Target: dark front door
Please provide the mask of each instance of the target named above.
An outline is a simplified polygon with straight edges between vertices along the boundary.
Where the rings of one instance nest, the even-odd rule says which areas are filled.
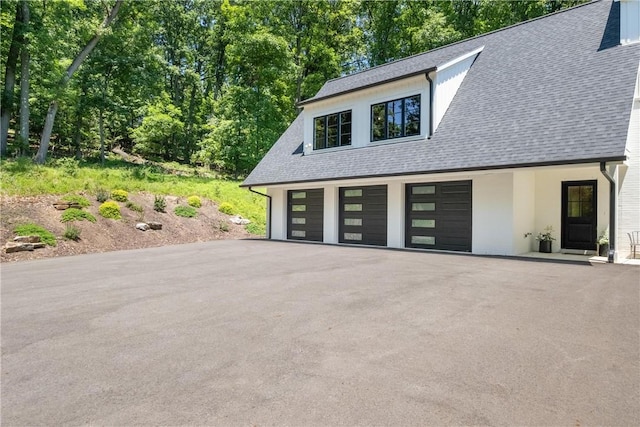
[[[340,188],[339,242],[344,243],[387,246],[387,185],[376,186],[344,187]]]
[[[597,181],[593,180],[591,181],[566,181],[562,183],[562,220],[561,247],[567,249],[577,249],[592,250],[596,248],[597,226]]]

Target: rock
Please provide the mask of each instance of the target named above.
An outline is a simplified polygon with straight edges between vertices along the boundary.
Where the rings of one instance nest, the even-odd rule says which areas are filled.
[[[53,203],[53,206],[58,210],[65,210],[71,208],[81,208],[81,205],[77,203],[64,201],[58,201]]]
[[[33,243],[33,248],[36,249],[40,249],[45,247],[45,243],[37,242],[38,243]]]
[[[34,249],[34,244],[32,243],[12,242],[8,242],[5,247],[5,252],[7,253],[11,253],[25,251],[33,251]]]
[[[162,224],[158,222],[148,222],[147,224],[151,230],[161,230],[162,228]]]
[[[137,223],[136,225],[136,229],[143,231],[147,231],[150,228],[148,224],[146,223]]]
[[[25,243],[37,243],[41,241],[41,240],[40,236],[34,235],[30,235],[32,236],[18,236],[13,239],[14,242]]]
[[[241,225],[245,225],[250,223],[251,221],[245,218],[243,218],[239,215],[237,215],[230,218],[229,217],[229,221],[235,224]]]

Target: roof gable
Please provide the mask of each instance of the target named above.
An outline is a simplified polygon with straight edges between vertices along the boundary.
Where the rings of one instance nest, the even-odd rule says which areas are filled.
[[[623,158],[635,83],[640,59],[640,45],[618,45],[619,5],[608,0],[583,5],[353,75],[327,82],[313,99],[335,95],[349,87],[374,84],[402,73],[428,69],[484,46],[442,119],[437,130],[430,139],[308,155],[293,154],[303,141],[303,115],[298,117],[244,182],[245,186],[406,174],[429,173],[619,159]]]

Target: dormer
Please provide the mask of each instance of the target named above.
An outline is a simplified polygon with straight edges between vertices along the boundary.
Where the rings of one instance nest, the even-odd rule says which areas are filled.
[[[303,148],[304,156],[379,145],[427,139],[435,132],[467,73],[484,46],[454,57],[434,66],[415,63],[413,69],[398,66],[398,62],[330,81],[314,97],[298,104],[304,108],[304,139]]]

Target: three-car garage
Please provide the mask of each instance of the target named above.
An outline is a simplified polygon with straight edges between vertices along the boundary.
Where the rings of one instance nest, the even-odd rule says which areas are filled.
[[[325,212],[325,193],[323,187],[287,191],[287,238],[293,240],[318,241],[327,241],[324,235],[335,231],[325,229],[326,214],[337,215],[337,222],[329,220],[328,224],[337,228],[337,242],[341,243],[380,246],[388,246],[388,229],[395,226],[389,222],[404,223],[404,247],[412,248],[471,252],[472,236],[472,181],[462,181],[415,183],[404,184],[403,208],[404,216],[389,215],[390,210],[401,211],[395,206],[391,206],[388,185],[351,186],[339,187],[337,191],[337,213]]]

